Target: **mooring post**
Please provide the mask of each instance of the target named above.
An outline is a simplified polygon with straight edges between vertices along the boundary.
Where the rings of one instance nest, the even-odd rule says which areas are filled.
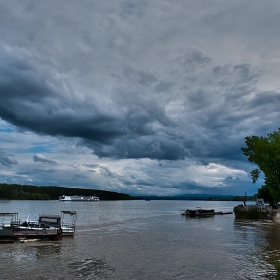
[[[247,193],[245,191],[244,200],[244,206],[246,206],[246,195]]]

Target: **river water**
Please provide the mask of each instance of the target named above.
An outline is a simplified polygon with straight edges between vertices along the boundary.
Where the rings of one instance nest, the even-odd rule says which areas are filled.
[[[31,212],[30,219],[38,219],[38,214],[60,214],[61,210],[77,210],[78,216],[75,237],[65,237],[58,241],[42,241],[8,244],[0,244],[0,279],[140,279],[264,279],[279,279],[277,271],[280,265],[280,225],[265,221],[241,221],[235,220],[234,215],[218,215],[207,218],[190,218],[180,215],[181,210],[192,209],[198,207],[220,211],[232,211],[237,202],[191,201],[152,201],[110,201],[88,202],[32,201],[0,201],[0,212],[18,212],[20,218],[25,219]]]

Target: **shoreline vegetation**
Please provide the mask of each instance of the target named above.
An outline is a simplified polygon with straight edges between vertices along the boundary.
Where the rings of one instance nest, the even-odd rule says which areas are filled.
[[[0,183],[0,199],[3,200],[58,200],[59,196],[65,195],[70,196],[75,195],[94,196],[98,196],[100,200],[132,200],[136,198],[126,194],[109,191],[92,189],[70,188],[54,186],[40,186],[24,185],[12,184]]]
[[[102,190],[93,189],[71,188],[62,187],[56,186],[40,186],[26,185],[12,184],[0,183],[0,199],[3,200],[58,200],[58,196],[67,195],[69,196],[74,195],[98,196],[100,200],[189,200],[224,201],[243,201],[244,196],[225,196],[213,195],[213,196],[205,194],[206,195],[193,195],[171,196],[135,196],[122,193],[115,192]],[[248,201],[255,201],[255,196],[249,196],[245,198]]]
[[[248,205],[247,205],[239,205],[235,206],[233,210],[234,210],[235,218],[242,219],[267,219],[272,220],[274,215],[273,207],[271,206]]]
[[[238,205],[234,207],[233,211],[236,219],[255,220],[269,220],[277,224],[280,224],[280,209],[275,209],[271,206],[267,206],[249,205],[246,206],[242,205]]]

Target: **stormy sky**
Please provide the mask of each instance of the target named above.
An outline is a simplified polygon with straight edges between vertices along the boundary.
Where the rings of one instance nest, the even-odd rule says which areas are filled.
[[[249,162],[239,149],[245,146],[244,137],[254,135],[265,136],[279,128],[280,66],[280,1],[242,0],[231,1],[213,0],[192,1],[188,0],[108,0],[104,1],[88,0],[8,1],[0,0],[0,182],[46,186],[59,186],[101,189],[132,194],[176,195],[205,193],[209,194],[234,195],[254,194],[263,182],[251,183],[250,172],[255,166]]]

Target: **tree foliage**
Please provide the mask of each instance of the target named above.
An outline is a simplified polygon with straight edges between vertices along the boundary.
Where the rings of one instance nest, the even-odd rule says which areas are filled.
[[[264,174],[264,184],[258,191],[258,196],[264,198],[265,201],[271,204],[277,204],[280,200],[280,127],[277,132],[267,134],[267,137],[251,136],[245,138],[245,142],[247,147],[241,149],[250,162],[254,162],[259,167],[252,170],[251,175],[253,183],[257,181],[261,172]]]
[[[0,183],[0,199],[23,200],[58,200],[59,196],[66,195],[80,195],[91,196],[96,195],[102,200],[129,200],[134,198],[129,195],[121,193],[114,192],[102,190],[89,189],[71,188],[60,187],[54,186],[47,186],[37,187],[39,186],[26,185],[10,184]]]

